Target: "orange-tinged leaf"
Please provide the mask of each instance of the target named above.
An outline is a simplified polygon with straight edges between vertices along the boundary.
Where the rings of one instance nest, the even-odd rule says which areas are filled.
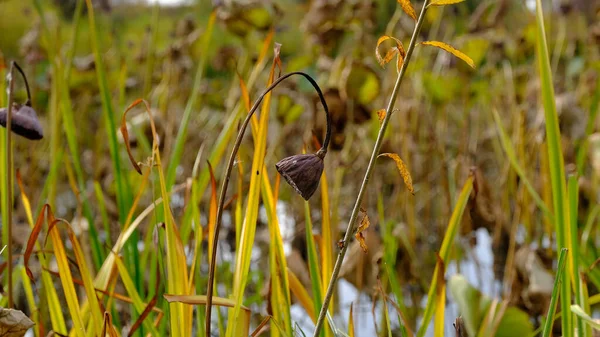
[[[449,5],[459,3],[464,1],[466,0],[434,0],[427,6],[438,6]]]
[[[33,251],[34,246],[41,231],[44,220],[44,215],[49,207],[49,205],[45,204],[42,209],[38,217],[30,235],[28,240],[24,254],[24,265],[27,274],[31,281],[35,282],[33,275],[31,271],[28,266],[29,260]]]
[[[475,65],[472,59],[467,55],[453,47],[445,43],[438,41],[425,41],[421,44],[437,47],[446,51],[461,59],[474,69],[475,69]]]
[[[368,246],[366,245],[365,238],[363,233],[370,225],[370,223],[366,210],[360,209],[362,210],[360,211],[364,213],[364,215],[358,228],[356,234],[355,232],[355,237],[359,243],[361,248],[365,254],[368,253]]]
[[[376,57],[379,63],[382,67],[386,64],[390,62],[394,56],[398,55],[398,61],[397,63],[399,68],[403,62],[406,53],[404,49],[401,41],[394,37],[386,35],[383,35],[378,39],[375,51]],[[394,41],[396,45],[395,47],[388,50],[384,56],[382,56],[379,50],[380,45],[385,41],[390,39]]]
[[[398,2],[401,6],[404,12],[416,21],[417,20],[416,13],[411,3],[410,4],[410,0],[398,0]]]
[[[349,337],[353,337],[355,336],[354,331],[353,311],[353,303],[351,303],[349,314],[348,323],[348,335]]]
[[[376,112],[378,116],[379,121],[380,123],[383,122],[384,119],[386,115],[386,109],[381,109]]]
[[[32,227],[33,225],[33,219],[31,211],[30,203],[29,199],[26,194],[24,189],[21,176],[20,171],[18,168],[16,171],[16,177],[19,188],[21,192],[21,197],[26,214],[28,221],[29,222]]]
[[[437,284],[439,285],[436,289],[436,299],[437,303],[434,324],[434,336],[443,336],[444,334],[445,323],[444,319],[445,313],[446,291],[445,272],[445,267],[444,262],[441,257],[437,255],[437,267],[439,271],[437,275],[438,279]]]
[[[394,160],[399,171],[404,181],[404,182],[411,194],[414,194],[414,189],[412,183],[412,179],[410,173],[402,160],[397,154],[393,153],[383,153],[378,156],[378,157],[382,157],[383,156],[388,157]]]
[[[251,107],[250,97],[249,94],[246,83],[245,82],[237,70],[236,71],[237,75],[239,79],[241,94],[242,100],[243,100],[246,111],[250,111]]]

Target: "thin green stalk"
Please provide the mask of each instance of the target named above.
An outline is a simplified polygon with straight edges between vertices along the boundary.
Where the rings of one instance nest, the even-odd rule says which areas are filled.
[[[569,177],[568,182],[569,217],[569,239],[570,237],[569,247],[572,253],[569,258],[572,269],[570,271],[570,276],[574,283],[575,295],[575,303],[584,308],[584,300],[582,292],[582,286],[579,280],[579,258],[580,254],[579,250],[578,229],[577,221],[578,215],[578,199],[579,195],[577,174],[574,174]],[[580,337],[587,337],[586,330],[582,320],[579,316],[575,316],[576,324]]]
[[[171,189],[176,179],[176,170],[180,162],[183,155],[183,151],[192,111],[198,100],[201,82],[208,57],[207,53],[204,52],[198,64],[194,78],[194,83],[190,97],[187,103],[180,123],[173,150],[168,162],[169,163],[166,174],[166,186],[168,192]],[[216,16],[216,13],[213,12],[210,17],[205,34],[204,33],[202,44],[207,49],[210,41]]]
[[[318,318],[313,336],[318,337],[325,320],[327,309],[331,300],[344,258],[348,248],[352,235],[355,230],[355,224],[363,197],[369,180],[373,171],[374,166],[382,144],[386,129],[392,115],[394,104],[399,92],[399,88],[411,58],[414,49],[417,43],[417,39],[425,17],[429,0],[425,0],[420,14],[414,29],[406,55],[405,59],[400,70],[386,110],[386,115],[381,125],[359,192],[353,209],[343,241],[343,245],[338,255],[325,297]]]
[[[568,251],[566,248],[563,248],[560,253],[558,261],[558,265],[555,279],[550,304],[544,326],[542,337],[547,337],[551,336],[552,328],[559,295],[560,285],[562,281],[562,277]],[[565,329],[563,326],[563,330]]]

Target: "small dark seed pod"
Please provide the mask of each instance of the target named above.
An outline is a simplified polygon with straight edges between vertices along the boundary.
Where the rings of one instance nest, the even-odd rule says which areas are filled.
[[[324,163],[322,157],[315,154],[302,154],[284,158],[275,165],[277,170],[294,189],[298,193],[307,201],[313,195],[317,188],[324,168]]]
[[[43,130],[36,113],[34,109],[27,105],[21,105],[13,102],[12,109],[11,128],[14,133],[31,140],[39,140],[43,138]],[[0,108],[0,125],[6,128],[7,120],[7,108]]]

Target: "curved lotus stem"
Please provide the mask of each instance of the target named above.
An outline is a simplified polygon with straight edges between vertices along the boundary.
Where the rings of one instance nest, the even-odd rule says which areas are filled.
[[[313,156],[317,157],[322,161],[326,155],[328,146],[331,136],[331,118],[329,112],[323,93],[318,85],[311,76],[303,72],[298,71],[286,74],[280,77],[267,88],[258,98],[248,113],[240,128],[233,148],[230,156],[222,184],[220,194],[213,237],[214,244],[211,256],[207,292],[206,313],[206,336],[210,337],[211,325],[212,298],[213,294],[214,278],[216,263],[216,256],[218,239],[226,193],[235,159],[248,124],[251,118],[261,103],[266,94],[272,90],[279,84],[286,79],[294,75],[300,75],[306,78],[316,90],[318,94],[325,111],[327,121],[325,138],[322,146]],[[300,193],[299,189],[293,185],[292,186]],[[289,184],[290,181],[286,178]]]

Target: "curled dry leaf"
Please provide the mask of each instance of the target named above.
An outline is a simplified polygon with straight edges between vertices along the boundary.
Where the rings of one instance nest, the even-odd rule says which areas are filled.
[[[128,132],[126,122],[126,117],[128,112],[136,106],[142,102],[149,117],[153,137],[152,148],[152,156],[154,155],[154,151],[158,151],[158,136],[155,125],[153,116],[152,115],[149,104],[145,100],[141,99],[137,99],[126,109],[122,116],[120,128],[129,158],[136,171],[140,174],[143,174],[140,166],[133,156],[130,145]]]
[[[410,192],[414,195],[414,190],[410,173],[402,160],[397,154],[393,153],[383,153],[378,156],[378,157],[382,157],[383,156],[388,157],[394,160],[406,186]]]
[[[401,6],[404,12],[416,21],[417,20],[416,13],[411,3],[410,4],[410,0],[398,0],[398,2]]]
[[[364,214],[364,215],[358,228],[355,234],[355,237],[359,243],[361,248],[366,255],[368,252],[368,247],[365,241],[365,238],[363,232],[367,230],[369,228],[370,224],[370,223],[366,210],[362,209],[361,210]]]
[[[427,6],[441,6],[454,4],[459,3],[464,1],[466,0],[434,0]]]
[[[5,337],[20,337],[24,336],[28,329],[34,325],[34,322],[30,319],[22,312],[18,310],[10,309],[0,308],[0,336]]]
[[[378,39],[375,52],[376,53],[376,57],[379,63],[383,67],[392,60],[394,56],[398,55],[397,67],[399,72],[399,70],[403,63],[406,53],[400,40],[396,38],[391,36],[383,35]],[[396,46],[388,50],[384,56],[382,56],[379,50],[380,44],[389,39],[395,40]]]
[[[438,41],[426,41],[421,43],[424,45],[428,45],[440,48],[450,53],[459,58],[465,62],[471,67],[475,70],[475,65],[472,59],[467,55],[453,47],[445,43]]]

